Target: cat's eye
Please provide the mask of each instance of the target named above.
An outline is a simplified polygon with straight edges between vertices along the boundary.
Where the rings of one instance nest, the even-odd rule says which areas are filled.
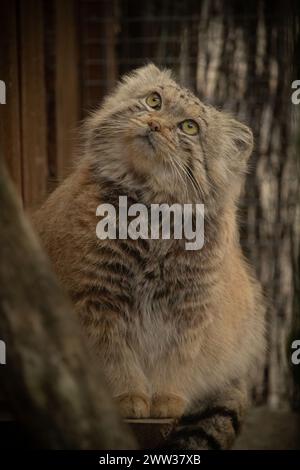
[[[157,92],[152,92],[146,99],[146,104],[150,107],[154,109],[159,110],[161,107],[162,102],[161,97]]]
[[[179,126],[183,132],[189,135],[193,136],[198,134],[199,132],[199,127],[197,123],[194,120],[188,119],[179,124]]]

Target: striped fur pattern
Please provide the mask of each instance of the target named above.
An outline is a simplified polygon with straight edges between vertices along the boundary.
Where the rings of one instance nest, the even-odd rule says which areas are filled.
[[[165,447],[166,449],[171,450],[181,449],[188,450],[207,449],[205,450],[223,450],[231,448],[234,442],[236,437],[240,432],[243,420],[249,404],[246,382],[242,381],[236,380],[220,393],[210,396],[206,402],[199,401],[193,405],[193,409],[180,420],[175,429],[169,437]]]
[[[48,199],[33,219],[43,243],[64,286],[71,296],[89,345],[97,355],[100,369],[104,369],[108,382],[124,417],[177,417],[191,413],[184,420],[189,429],[198,428],[198,413],[194,414],[194,408],[231,387],[232,382],[248,376],[250,368],[257,363],[264,349],[264,310],[259,286],[242,255],[239,245],[236,206],[248,158],[252,150],[252,133],[247,127],[226,114],[202,103],[189,91],[178,86],[168,71],[161,71],[151,64],[125,77],[115,91],[87,121],[84,128],[85,141],[84,154],[72,173]],[[184,247],[185,240],[99,240],[96,236],[96,208],[101,203],[117,204],[119,195],[128,196],[128,203],[205,203],[205,245],[200,251],[187,251]],[[224,422],[224,434],[228,425],[237,427],[229,409],[217,400],[201,421],[216,423],[214,413]],[[184,134],[178,124],[185,119],[194,119],[199,127],[199,134],[192,136]],[[149,109],[145,99],[152,92],[160,93],[162,104],[159,110]],[[198,431],[206,442],[203,426]],[[186,431],[181,428],[177,442]],[[153,122],[159,131],[152,132]],[[210,430],[211,442],[216,438]]]

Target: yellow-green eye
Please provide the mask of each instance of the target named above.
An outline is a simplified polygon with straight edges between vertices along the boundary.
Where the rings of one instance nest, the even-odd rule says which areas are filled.
[[[157,110],[161,108],[161,102],[162,104],[161,96],[156,92],[152,92],[146,99],[146,104],[150,107]]]
[[[189,135],[193,136],[199,133],[199,127],[197,123],[194,120],[188,119],[180,123],[180,125],[179,125],[183,132]]]

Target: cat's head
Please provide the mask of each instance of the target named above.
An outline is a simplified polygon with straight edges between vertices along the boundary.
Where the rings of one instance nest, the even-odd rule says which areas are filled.
[[[172,77],[169,70],[161,70],[151,64],[136,70],[124,77],[113,93],[106,98],[101,108],[90,117],[86,124],[87,136],[87,153],[92,158],[103,175],[120,181],[123,179],[137,185],[143,182],[158,191],[182,195],[182,199],[204,201],[217,193],[223,197],[228,191],[238,190],[242,177],[246,169],[246,163],[253,146],[252,133],[248,127],[240,123],[227,114],[204,104],[190,91],[177,84]]]

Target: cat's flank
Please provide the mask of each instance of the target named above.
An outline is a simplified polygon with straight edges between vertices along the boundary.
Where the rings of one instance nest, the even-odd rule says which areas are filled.
[[[35,216],[35,224],[60,280],[69,293],[81,322],[88,342],[98,357],[99,370],[103,370],[124,417],[183,417],[174,436],[178,445],[186,448],[213,447],[228,447],[237,428],[246,402],[245,386],[250,370],[259,360],[264,348],[264,317],[260,289],[244,259],[240,248],[236,214],[236,206],[253,142],[251,130],[228,115],[202,103],[189,91],[181,87],[172,79],[169,71],[162,71],[150,64],[125,77],[115,90],[86,122],[84,154],[71,175],[51,195]],[[126,195],[130,204],[137,202],[148,206],[152,203],[203,203],[205,207],[205,241],[202,250],[187,251],[182,240],[159,240],[130,239],[100,240],[96,235],[96,208],[102,203],[118,204],[118,197]]]

